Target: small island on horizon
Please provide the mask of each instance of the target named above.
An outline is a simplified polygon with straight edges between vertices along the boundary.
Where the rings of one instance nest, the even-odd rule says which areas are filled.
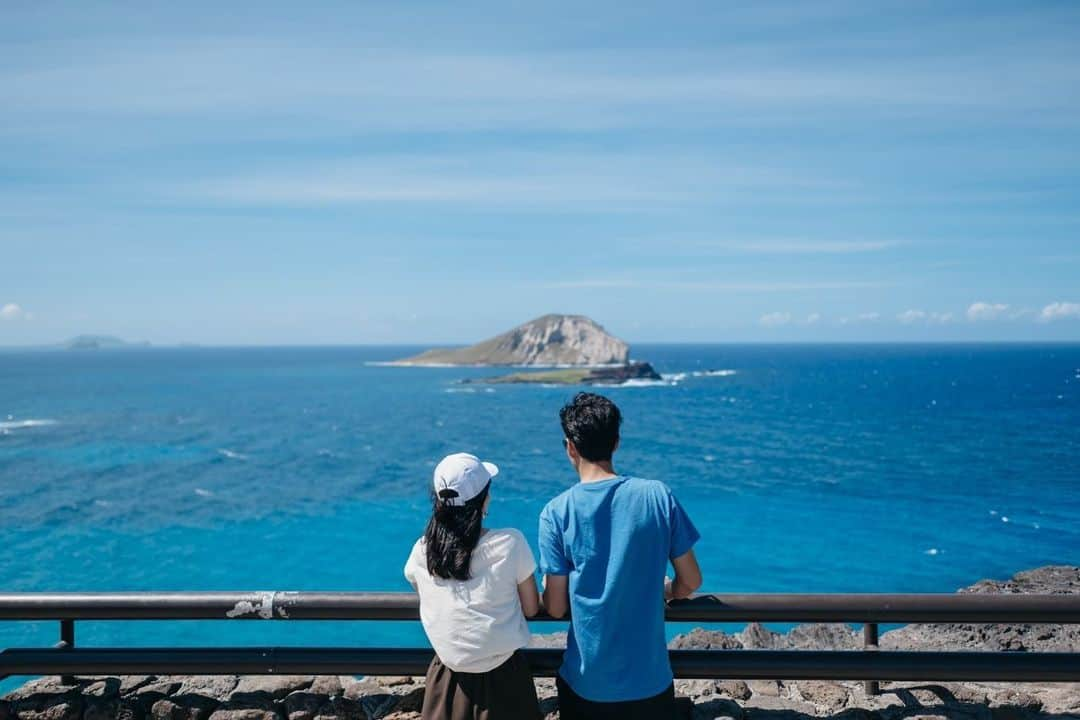
[[[570,385],[579,384],[621,384],[631,380],[661,380],[660,376],[648,362],[631,362],[627,343],[609,333],[595,321],[583,315],[547,314],[518,326],[504,333],[464,348],[434,349],[391,363],[400,366],[522,367],[549,368],[545,371],[519,372],[507,375],[470,379],[463,382],[497,384],[513,383]]]

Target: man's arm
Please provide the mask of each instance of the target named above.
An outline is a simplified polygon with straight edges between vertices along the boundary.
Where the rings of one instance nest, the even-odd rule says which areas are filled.
[[[543,597],[544,607],[549,616],[557,619],[562,618],[566,615],[569,609],[568,584],[568,575],[545,575]]]
[[[693,550],[691,549],[671,561],[675,571],[675,581],[665,582],[665,600],[688,598],[702,585],[702,575]]]

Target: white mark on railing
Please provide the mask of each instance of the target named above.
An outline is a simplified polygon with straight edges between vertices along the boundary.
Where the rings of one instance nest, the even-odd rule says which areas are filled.
[[[297,593],[287,592],[279,593],[276,594],[284,596],[278,599],[275,595],[275,600],[278,604],[275,605],[274,610],[276,612],[277,616],[283,619],[289,619],[287,609],[284,605],[287,598],[294,595]]]
[[[259,600],[254,603],[247,601],[238,601],[231,610],[226,612],[226,617],[231,618],[237,618],[246,616],[256,614],[263,619],[273,619],[273,608],[275,592],[269,591],[262,591]]]

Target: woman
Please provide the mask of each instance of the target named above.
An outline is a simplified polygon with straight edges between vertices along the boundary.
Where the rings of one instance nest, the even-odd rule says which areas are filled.
[[[527,646],[530,636],[525,617],[535,616],[540,606],[534,574],[537,564],[523,535],[515,529],[484,529],[482,524],[490,503],[490,483],[499,468],[465,452],[445,457],[434,470],[434,508],[424,534],[414,545],[404,569],[405,577],[419,592],[421,622],[436,654],[427,672],[422,720],[537,720],[541,717],[531,673],[520,648]]]

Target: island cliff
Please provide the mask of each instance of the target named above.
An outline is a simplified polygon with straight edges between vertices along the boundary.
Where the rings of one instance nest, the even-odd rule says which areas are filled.
[[[433,349],[395,363],[402,365],[521,366],[579,366],[626,365],[629,358],[629,349],[626,343],[606,332],[599,324],[585,316],[548,314],[518,326],[504,333],[468,347],[452,349]]]

